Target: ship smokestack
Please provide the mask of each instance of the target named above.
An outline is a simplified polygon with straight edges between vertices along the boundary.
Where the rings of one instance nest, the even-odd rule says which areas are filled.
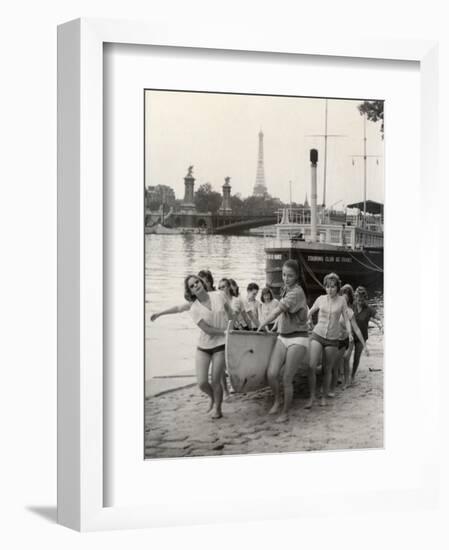
[[[317,242],[317,170],[318,154],[318,150],[314,149],[310,149],[311,175],[311,242]]]

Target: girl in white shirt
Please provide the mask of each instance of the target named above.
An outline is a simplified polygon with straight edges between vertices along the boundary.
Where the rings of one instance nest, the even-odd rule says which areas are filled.
[[[179,304],[166,309],[159,312],[153,313],[150,318],[152,322],[156,321],[158,318],[167,315],[176,314],[186,312],[190,310],[191,304],[190,302],[184,302],[183,304]],[[208,292],[216,290],[214,286],[214,280],[212,274],[209,270],[202,270],[198,272],[198,276],[203,282]]]
[[[185,298],[191,305],[189,312],[193,320],[200,330],[195,359],[196,376],[199,388],[210,397],[210,406],[208,412],[213,410],[212,419],[222,418],[222,411],[223,390],[221,382],[225,366],[225,332],[228,320],[232,318],[232,312],[226,298],[222,292],[218,291],[207,292],[204,282],[198,276],[192,275],[185,278]],[[211,368],[211,383],[209,383],[209,368]]]

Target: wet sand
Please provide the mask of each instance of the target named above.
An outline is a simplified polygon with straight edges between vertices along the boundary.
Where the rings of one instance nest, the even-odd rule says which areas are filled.
[[[306,451],[383,448],[383,349],[381,337],[369,338],[370,357],[363,355],[354,385],[344,390],[338,385],[335,398],[328,400],[328,407],[321,407],[318,399],[312,410],[303,409],[308,397],[307,381],[302,372],[296,377],[294,398],[288,422],[277,424],[276,418],[266,414],[273,403],[270,388],[245,394],[232,394],[223,404],[223,418],[214,421],[207,413],[208,399],[196,386],[185,387],[154,396],[147,397],[145,405],[145,458],[162,458]]]

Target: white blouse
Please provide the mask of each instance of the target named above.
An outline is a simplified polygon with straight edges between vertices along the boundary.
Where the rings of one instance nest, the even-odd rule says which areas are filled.
[[[207,292],[210,299],[211,310],[198,300],[193,301],[189,314],[197,326],[201,319],[209,325],[215,328],[225,331],[227,327],[228,317],[224,307],[226,298],[222,292],[218,291]],[[210,335],[200,329],[200,334],[197,346],[205,349],[209,349],[225,344],[225,335]]]

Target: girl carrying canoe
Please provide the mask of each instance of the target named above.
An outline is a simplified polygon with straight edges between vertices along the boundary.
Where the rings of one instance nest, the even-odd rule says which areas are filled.
[[[346,389],[349,385],[350,358],[354,347],[354,342],[349,343],[349,338],[343,317],[341,315],[340,320],[340,331],[337,356],[332,375],[331,390],[327,396],[334,397],[336,386],[338,381],[339,369],[343,362],[343,372],[344,380],[342,390]],[[353,308],[354,298],[354,292],[351,285],[346,284],[341,287],[341,294],[346,300],[348,308],[348,315],[353,333],[362,344],[366,354],[370,355],[364,339],[355,319]]]
[[[208,412],[213,410],[212,419],[221,418],[222,414],[223,391],[221,383],[225,367],[225,332],[228,320],[232,318],[232,311],[223,293],[219,291],[207,291],[203,280],[194,275],[190,275],[184,280],[185,298],[191,305],[189,312],[192,319],[200,330],[200,334],[196,350],[195,365],[197,380],[200,389],[210,397],[210,406]],[[211,382],[209,382],[209,369],[211,369]]]
[[[276,422],[283,422],[288,420],[288,414],[293,398],[293,380],[299,366],[306,358],[309,342],[308,337],[307,314],[307,306],[306,297],[303,289],[300,285],[300,273],[298,263],[294,260],[287,260],[282,267],[282,276],[284,288],[277,306],[264,320],[257,329],[261,331],[278,318],[277,325],[278,337],[270,359],[267,374],[268,381],[274,396],[274,402],[268,414],[280,414]],[[282,384],[284,392],[284,402],[281,408],[280,392],[281,388],[280,375],[283,366]]]
[[[322,355],[323,381],[323,392],[320,405],[326,406],[334,364],[337,358],[340,332],[340,319],[342,315],[350,344],[354,340],[349,320],[346,299],[340,295],[341,281],[337,274],[332,273],[325,275],[323,283],[327,293],[318,297],[307,315],[310,322],[314,313],[318,312],[318,321],[313,329],[310,344],[310,360],[308,374],[310,397],[304,408],[311,409],[316,396],[316,369]]]
[[[375,309],[367,304],[368,294],[365,288],[366,287],[358,286],[355,292],[355,299],[354,316],[363,338],[366,342],[368,339],[368,327],[370,319],[378,327],[380,331],[383,331],[382,323]],[[351,383],[353,383],[358,368],[363,347],[363,340],[356,336],[354,343],[354,356],[351,379]]]

